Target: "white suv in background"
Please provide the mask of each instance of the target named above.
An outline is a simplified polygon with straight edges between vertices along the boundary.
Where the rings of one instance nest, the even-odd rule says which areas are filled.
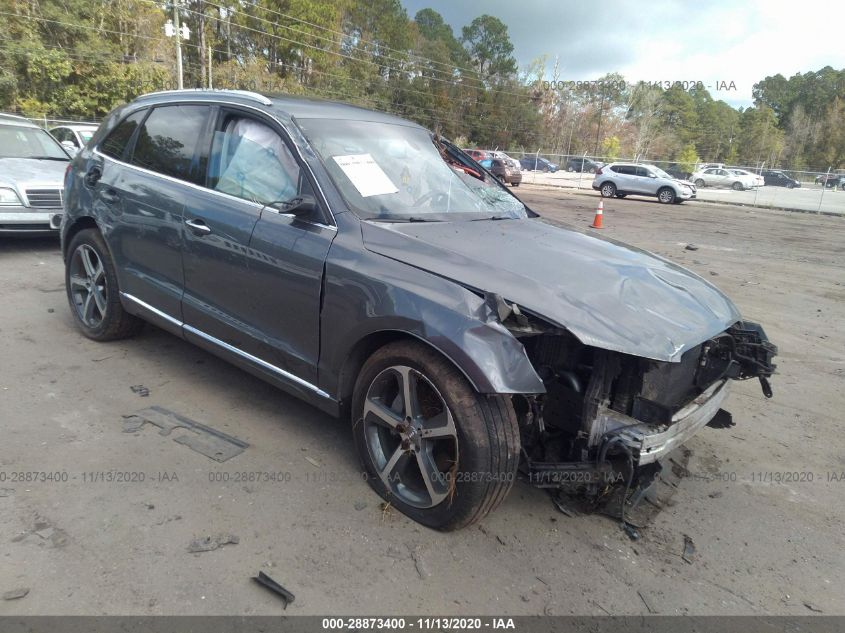
[[[677,203],[696,198],[696,186],[690,182],[676,179],[658,167],[647,164],[619,163],[613,163],[602,167],[597,172],[591,187],[595,190],[600,191],[603,197],[614,197],[623,198],[628,195],[641,195],[657,197],[660,202],[666,204]]]

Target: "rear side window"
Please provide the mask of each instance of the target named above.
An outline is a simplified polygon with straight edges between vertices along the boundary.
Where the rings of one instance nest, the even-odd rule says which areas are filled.
[[[141,128],[136,142],[132,158],[132,164],[169,176],[202,185],[203,174],[200,164],[195,164],[197,143],[203,138],[210,108],[206,106],[182,105],[155,107]]]
[[[636,170],[633,166],[625,165],[618,165],[612,169],[617,173],[627,175],[634,175]]]
[[[141,122],[147,110],[141,110],[129,116],[116,126],[101,144],[99,148],[99,152],[116,159],[123,159],[126,148],[133,134]]]

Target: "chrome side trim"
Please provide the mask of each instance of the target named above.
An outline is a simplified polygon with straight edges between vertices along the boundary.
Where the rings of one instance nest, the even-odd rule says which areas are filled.
[[[331,396],[311,383],[293,374],[239,349],[171,316],[130,294],[121,291],[120,296],[140,306],[173,324],[218,346],[274,373],[289,381],[311,390],[318,396],[331,400]]]
[[[183,324],[183,329],[204,339],[228,351],[238,355],[247,360],[283,377],[288,380],[306,388],[312,391],[317,395],[327,399],[332,399],[329,395],[314,385],[286,371],[214,337],[203,332],[189,325]]]
[[[138,305],[151,312],[172,324],[178,327],[183,327],[183,322],[158,309],[130,294],[121,291],[120,296]]]

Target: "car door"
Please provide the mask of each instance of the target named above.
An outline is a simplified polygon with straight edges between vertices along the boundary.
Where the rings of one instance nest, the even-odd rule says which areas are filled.
[[[180,105],[160,105],[151,109],[135,134],[131,148],[120,167],[118,178],[111,181],[104,170],[100,184],[103,198],[118,217],[109,233],[109,244],[121,275],[121,290],[133,301],[150,310],[164,314],[172,322],[182,321],[181,306],[183,287],[182,244],[183,240],[183,213],[185,202],[195,188],[202,170],[197,153],[198,142],[207,127],[211,109],[206,105]]]
[[[186,336],[200,343],[222,346],[253,364],[288,379],[315,384],[319,350],[319,319],[323,267],[336,230],[330,223],[323,206],[307,217],[297,217],[268,205],[315,193],[312,181],[293,150],[286,133],[274,122],[258,114],[221,107],[212,136],[205,189],[196,192],[185,205],[184,288],[183,310]]]
[[[646,167],[638,166],[636,167],[638,191],[648,195],[656,195],[658,187],[658,180],[654,174]]]

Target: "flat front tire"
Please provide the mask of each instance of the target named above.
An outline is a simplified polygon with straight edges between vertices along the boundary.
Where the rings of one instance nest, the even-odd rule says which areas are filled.
[[[85,229],[76,234],[70,242],[65,270],[66,291],[72,314],[77,325],[86,337],[99,341],[110,341],[129,337],[137,333],[144,324],[141,320],[125,311],[120,303],[118,282],[110,253],[100,233],[95,229]]]
[[[480,520],[502,502],[515,480],[520,451],[518,425],[510,399],[504,396],[478,394],[451,362],[421,343],[404,341],[389,344],[375,352],[363,365],[355,385],[352,409],[353,437],[368,482],[387,503],[419,523],[440,530],[455,530]]]

